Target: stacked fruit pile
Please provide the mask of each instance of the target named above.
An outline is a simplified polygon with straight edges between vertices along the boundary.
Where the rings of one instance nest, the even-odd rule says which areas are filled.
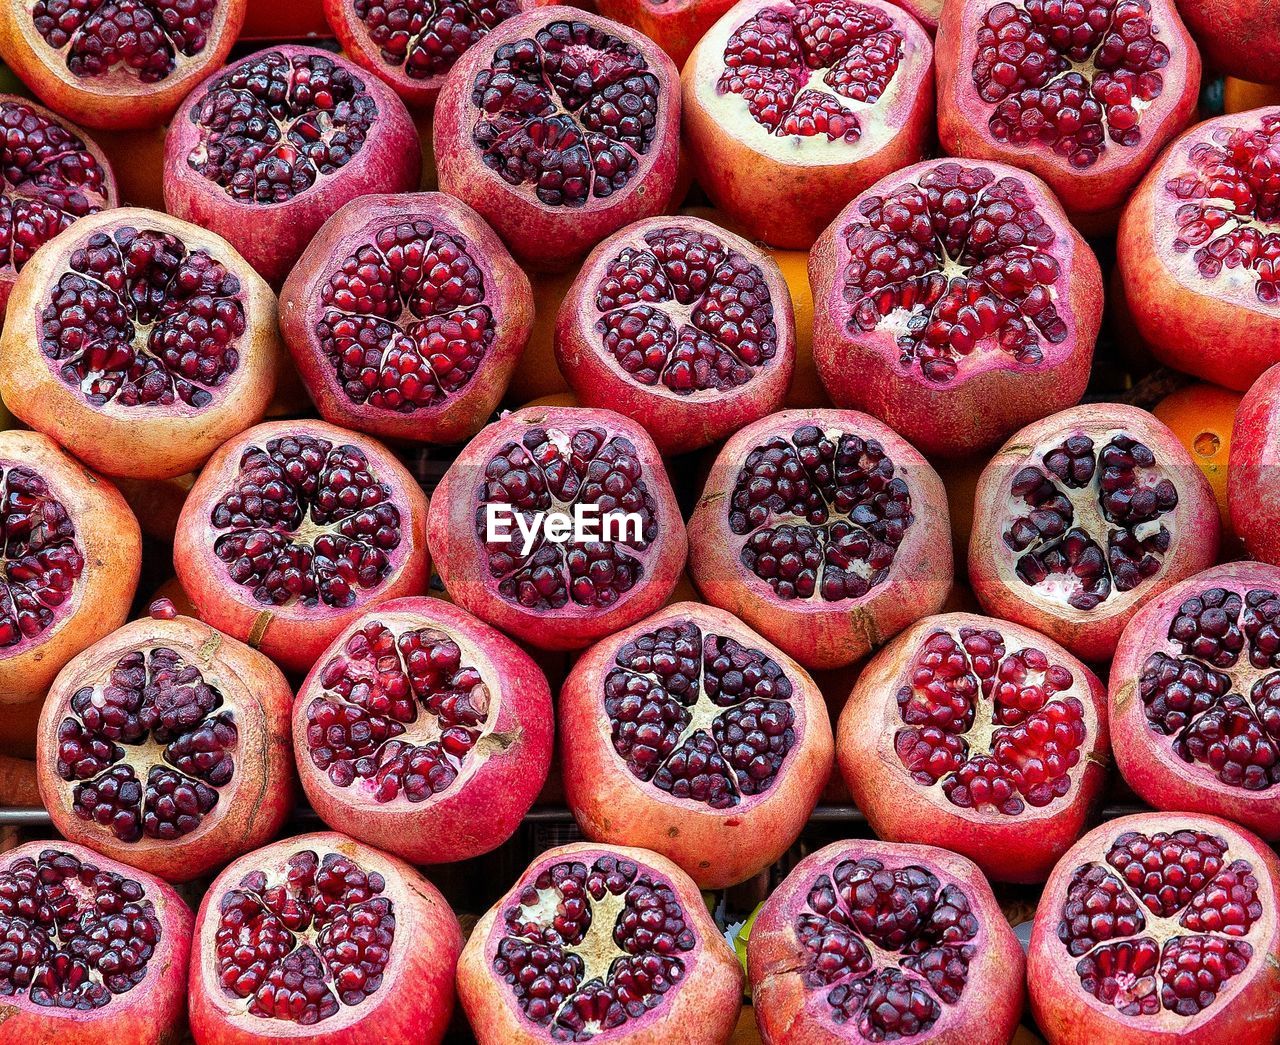
[[[1280,1042],[1280,240],[1280,7],[1263,0],[604,0],[590,10],[519,0],[0,0],[0,308],[0,868],[0,1043],[317,1042],[832,1042]],[[557,803],[573,815],[568,844],[531,846],[523,825]],[[477,920],[457,898],[458,866],[475,870],[490,910]],[[533,863],[495,878],[489,856],[522,845]],[[836,841],[815,840],[844,807]]]

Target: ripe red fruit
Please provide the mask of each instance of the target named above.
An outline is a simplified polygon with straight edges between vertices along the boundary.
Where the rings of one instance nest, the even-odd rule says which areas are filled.
[[[1178,0],[1179,11],[1203,52],[1209,66],[1218,71],[1256,83],[1280,84],[1280,8],[1267,0]]]
[[[0,342],[0,368],[5,374],[4,401],[26,424],[49,435],[94,468],[107,474],[142,479],[166,479],[195,469],[222,442],[261,418],[273,394],[282,357],[273,293],[228,242],[202,228],[158,212],[119,207],[82,218],[47,243],[23,268],[14,286]]]
[[[821,237],[809,257],[814,297],[814,359],[826,390],[835,404],[866,410],[887,423],[925,453],[955,458],[991,448],[1022,425],[1079,402],[1086,387],[1102,313],[1103,291],[1098,263],[1045,184],[1030,174],[999,164],[947,159],[926,161],[885,178],[847,206]]]
[[[719,1045],[729,1039],[740,1012],[743,978],[741,966],[708,913],[696,885],[666,858],[642,849],[575,844],[546,851],[534,861],[508,893],[481,918],[469,938],[458,968],[458,995],[480,1045],[535,1045],[552,1040],[585,1039],[603,1030],[609,1041],[639,1045],[680,1040],[688,1045]]]
[[[1036,912],[1028,960],[1031,1008],[1046,1039],[1062,1045],[1091,1045],[1104,1041],[1139,1041],[1160,1045],[1202,1044],[1228,1041],[1242,1045],[1266,1045],[1280,1036],[1280,1011],[1273,1005],[1280,954],[1277,884],[1280,868],[1274,853],[1257,837],[1220,819],[1199,815],[1149,813],[1112,819],[1084,836],[1059,862],[1046,886]]]
[[[248,0],[131,0],[121,3],[86,0],[34,0],[28,3],[0,3],[0,56],[48,106],[68,118],[91,128],[118,129],[156,127],[165,121],[204,75],[221,66],[241,30]]]
[[[1199,123],[1177,140],[1150,170],[1125,210],[1117,243],[1117,262],[1129,307],[1141,335],[1160,362],[1215,383],[1244,391],[1270,365],[1280,362],[1280,275],[1275,266],[1276,244],[1280,235],[1280,211],[1274,201],[1278,178],[1268,166],[1280,145],[1280,108],[1270,106]]]
[[[933,109],[932,45],[925,30],[899,6],[882,0],[834,0],[823,4],[744,0],[722,17],[704,36],[684,67],[685,138],[696,179],[720,210],[749,237],[780,247],[807,249],[844,204],[883,176],[923,158],[930,135]]]
[[[790,385],[795,361],[795,327],[790,293],[776,262],[757,246],[698,217],[655,217],[630,225],[595,247],[561,304],[556,327],[555,352],[558,365],[582,405],[616,410],[642,424],[664,455],[699,449],[782,407]]]
[[[663,49],[678,69],[683,66],[697,43],[723,14],[734,5],[735,0],[597,0],[596,7],[602,15],[637,29]]]
[[[875,833],[888,841],[938,844],[973,859],[988,875],[1001,881],[1034,882],[1043,880],[1059,856],[1077,839],[1099,798],[1108,751],[1104,687],[1091,671],[1053,641],[1019,625],[967,613],[949,613],[920,620],[877,654],[862,672],[838,720],[837,755],[846,784]]]
[[[1024,953],[980,870],[969,859],[933,846],[894,844],[860,839],[833,843],[801,860],[767,900],[752,924],[746,952],[754,1010],[765,1045],[804,1041],[813,1045],[904,1040],[939,1042],[1008,1042],[1013,1038],[1024,1005]]]
[[[987,613],[1026,625],[1048,635],[1084,659],[1100,663],[1110,658],[1125,624],[1143,604],[1217,560],[1220,523],[1217,504],[1206,478],[1176,436],[1148,412],[1120,404],[1088,404],[1050,416],[1014,434],[983,470],[975,495],[974,523],[969,550],[969,579]]]
[[[1240,402],[1233,427],[1228,477],[1228,492],[1232,526],[1243,541],[1251,557],[1280,566],[1280,488],[1275,480],[1280,473],[1280,456],[1271,433],[1275,431],[1280,410],[1280,366],[1273,366],[1258,379]]]
[[[676,71],[669,58],[648,38],[623,25],[571,7],[553,6],[518,14],[495,28],[463,56],[441,89],[434,120],[434,146],[441,190],[463,199],[490,222],[522,264],[537,269],[567,269],[603,238],[627,224],[666,211],[676,185],[681,103]]]
[[[1134,188],[1167,143],[1195,118],[1201,74],[1200,55],[1178,16],[1173,0],[1081,0],[1075,4],[1030,0],[1023,6],[1004,0],[958,0],[944,5],[936,37],[939,140],[947,153],[1014,164],[1042,177],[1056,192],[1073,221],[1090,235],[1111,232]]]
[[[941,480],[925,459],[888,427],[866,414],[844,410],[786,410],[762,419],[732,436],[719,454],[689,522],[690,572],[704,599],[738,617],[809,669],[849,665],[914,621],[941,608],[952,585],[952,557],[946,496]]]
[[[273,1041],[304,1041],[320,1045],[347,1045],[354,1042],[420,1042],[435,1045],[442,1040],[454,1006],[454,968],[463,943],[458,921],[437,889],[408,864],[338,833],[316,833],[283,840],[235,860],[210,886],[197,915],[190,969],[189,999],[192,1031],[197,1045],[253,1045]]]
[[[277,287],[323,222],[345,203],[363,194],[408,192],[418,187],[422,156],[416,130],[403,102],[382,81],[332,53],[310,47],[276,46],[255,53],[212,75],[192,91],[174,118],[165,140],[164,199],[169,212],[225,236],[263,277]]]
[[[192,912],[169,884],[67,841],[31,842],[0,855],[0,922],[4,928],[0,977],[5,1041],[77,1045],[100,1045],[105,1042],[153,1042],[176,1039],[183,1027],[186,970],[192,937]]]
[[[206,465],[183,506],[174,540],[174,569],[203,621],[261,650],[288,671],[305,672],[335,636],[375,601],[425,592],[430,566],[425,543],[426,499],[413,475],[375,440],[318,421],[301,419],[263,423],[226,442]]]
[[[293,694],[284,676],[265,656],[193,619],[177,616],[171,603],[157,603],[152,617],[133,621],[87,648],[64,667],[51,687],[40,719],[37,753],[41,796],[57,830],[65,837],[171,881],[188,881],[273,838],[294,804],[294,767],[287,734]]]
[[[428,517],[428,541],[437,569],[451,598],[459,605],[524,642],[546,650],[580,649],[641,619],[665,604],[683,573],[687,547],[682,520],[660,456],[650,437],[634,422],[611,411],[572,407],[530,407],[506,414],[469,442],[436,487]],[[577,515],[584,526],[601,525],[610,512],[638,517],[640,528],[625,524],[615,540],[551,540],[537,535],[528,543],[511,518],[501,514],[508,510],[537,525]],[[495,517],[493,541],[487,541],[491,515]],[[511,540],[496,539],[503,525]]]
[[[285,281],[280,298],[280,328],[299,372],[321,415],[330,422],[389,439],[450,443],[465,441],[485,424],[500,400],[533,326],[533,299],[529,281],[492,230],[470,207],[442,193],[362,196],[342,207],[323,225]]]
[[[141,535],[139,525],[118,490],[66,455],[49,439],[37,433],[12,430],[0,433],[0,531],[5,535],[6,553],[0,573],[0,714],[5,706],[42,699],[52,679],[69,659],[125,622],[141,571]]]

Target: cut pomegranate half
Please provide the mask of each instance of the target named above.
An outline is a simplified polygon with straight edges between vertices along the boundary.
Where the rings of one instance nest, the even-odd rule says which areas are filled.
[[[685,139],[696,180],[721,210],[750,237],[781,247],[808,249],[842,206],[880,178],[922,158],[930,135],[933,106],[932,45],[926,32],[903,8],[882,0],[742,0],[708,30],[684,67]]]

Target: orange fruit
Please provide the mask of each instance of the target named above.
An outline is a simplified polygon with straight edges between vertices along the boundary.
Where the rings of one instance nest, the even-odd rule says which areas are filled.
[[[507,393],[506,400],[508,404],[525,404],[543,397],[570,391],[568,384],[559,370],[554,353],[554,332],[558,310],[577,273],[575,269],[567,273],[551,274],[531,274],[534,303],[534,323],[528,344],[515,369]]]
[[[954,551],[959,577],[965,576],[969,542],[972,533],[976,490],[979,477],[991,458],[991,453],[983,453],[955,459],[939,459],[931,462],[941,477],[946,488]]]
[[[539,397],[523,404],[521,408],[552,407],[575,407],[580,405],[576,396],[571,391],[555,393]]]
[[[1172,430],[1207,477],[1219,507],[1224,529],[1224,537],[1232,535],[1227,496],[1228,468],[1232,429],[1242,393],[1201,382],[1175,391],[1157,404],[1152,413]]]
[[[1227,76],[1224,83],[1224,111],[1229,114],[1266,106],[1280,105],[1280,85],[1259,84]]]

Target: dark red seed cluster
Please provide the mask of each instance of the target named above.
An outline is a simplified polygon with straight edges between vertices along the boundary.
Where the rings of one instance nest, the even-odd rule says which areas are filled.
[[[461,55],[498,24],[520,12],[518,0],[354,0],[352,7],[387,65],[401,68],[410,79],[423,80],[444,75],[451,69]]]

